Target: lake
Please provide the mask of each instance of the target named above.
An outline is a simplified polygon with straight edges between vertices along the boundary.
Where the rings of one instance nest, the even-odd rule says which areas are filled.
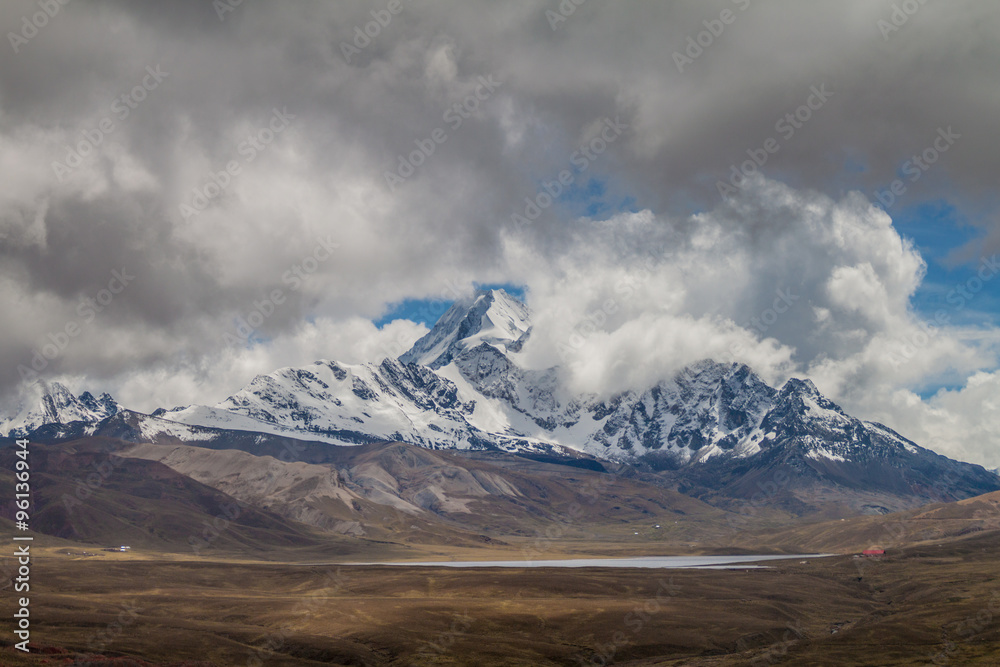
[[[592,567],[627,568],[657,568],[750,569],[762,567],[751,563],[774,560],[803,559],[826,557],[835,554],[800,554],[796,555],[759,555],[671,556],[619,558],[589,558],[558,560],[461,561],[385,562],[361,563],[346,563],[342,565],[367,565],[474,568],[501,567],[517,568],[534,567],[554,567],[569,568]]]

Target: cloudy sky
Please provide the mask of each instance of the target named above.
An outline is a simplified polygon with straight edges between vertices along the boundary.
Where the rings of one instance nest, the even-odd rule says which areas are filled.
[[[109,391],[133,409],[220,401],[258,373],[325,357],[353,363],[401,353],[455,297],[479,285],[506,285],[523,296],[537,315],[528,357],[539,366],[568,363],[577,389],[607,393],[653,381],[704,357],[747,362],[771,382],[805,375],[854,415],[883,421],[921,444],[965,460],[1000,466],[1000,218],[1000,131],[1000,9],[990,0],[951,3],[761,0],[613,3],[596,0],[297,2],[210,0],[143,2],[24,0],[0,4],[5,43],[0,49],[0,390],[7,404],[35,377],[67,380],[76,390]]]

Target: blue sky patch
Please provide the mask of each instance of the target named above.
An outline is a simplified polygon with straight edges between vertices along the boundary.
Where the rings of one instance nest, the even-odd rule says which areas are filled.
[[[949,261],[954,251],[982,237],[982,230],[969,224],[953,205],[944,200],[936,200],[902,208],[892,213],[895,227],[902,236],[912,241],[927,264],[927,274],[912,300],[913,307],[923,316],[930,318],[939,311],[945,311],[954,326],[977,326],[997,324],[1000,311],[1000,285],[993,287],[980,281],[976,275],[980,266],[978,260],[962,263]]]
[[[406,299],[400,302],[390,305],[386,313],[381,317],[373,321],[376,327],[380,328],[392,321],[399,319],[406,319],[432,327],[437,321],[453,304],[455,300],[431,299]],[[489,283],[485,284],[475,283],[476,289],[503,289],[516,298],[524,300],[525,296],[525,287],[507,283]]]

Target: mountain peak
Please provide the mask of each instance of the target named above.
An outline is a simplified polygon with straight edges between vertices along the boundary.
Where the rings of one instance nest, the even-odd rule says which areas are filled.
[[[529,311],[522,302],[502,289],[480,289],[469,297],[456,301],[434,326],[431,331],[416,342],[411,349],[399,357],[400,362],[406,364],[413,363],[429,366],[436,369],[448,364],[462,351],[486,343],[502,351],[518,349],[528,335],[530,328]]]
[[[794,393],[801,394],[803,393],[812,396],[817,396],[821,395],[818,389],[810,379],[789,378],[782,387],[780,391],[784,394]]]
[[[14,416],[0,423],[0,436],[10,437],[23,435],[43,425],[50,424],[67,424],[75,421],[96,422],[115,414],[121,410],[121,406],[106,392],[96,399],[90,392],[85,392],[78,397],[74,396],[68,388],[56,381],[49,382],[39,380],[32,384],[21,398],[19,406]]]

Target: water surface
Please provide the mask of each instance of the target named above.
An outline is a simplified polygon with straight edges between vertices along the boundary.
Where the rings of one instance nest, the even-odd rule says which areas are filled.
[[[536,567],[553,567],[568,568],[591,567],[622,568],[689,568],[722,569],[730,568],[751,569],[760,566],[751,564],[763,561],[814,558],[829,556],[834,554],[800,554],[796,555],[743,555],[667,556],[617,558],[588,558],[557,560],[460,561],[387,562],[365,563],[348,563],[344,565],[373,565],[471,568],[502,567],[515,568]]]

